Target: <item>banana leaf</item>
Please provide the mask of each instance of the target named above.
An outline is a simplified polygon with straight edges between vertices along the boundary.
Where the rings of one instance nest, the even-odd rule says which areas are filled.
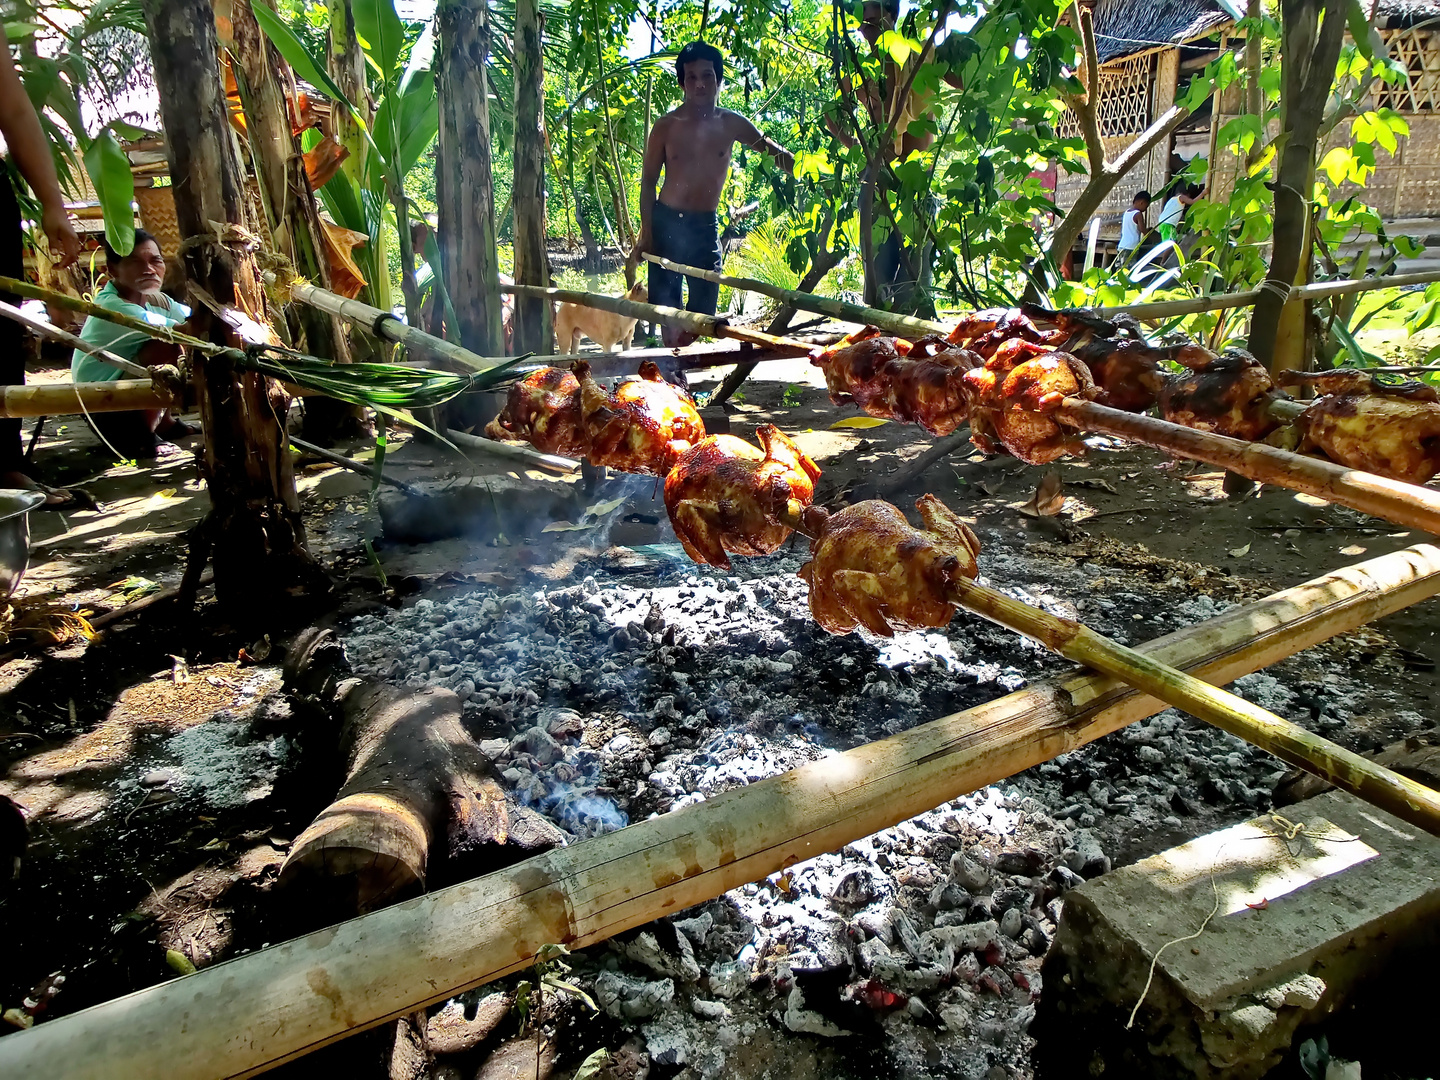
[[[84,151],[83,160],[102,207],[107,241],[112,249],[121,256],[129,255],[134,246],[135,232],[132,204],[134,197],[134,179],[128,158],[110,129],[106,126]]]

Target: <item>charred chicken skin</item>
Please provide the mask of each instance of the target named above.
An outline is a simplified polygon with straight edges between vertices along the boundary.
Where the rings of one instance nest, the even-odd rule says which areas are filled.
[[[811,363],[823,370],[832,403],[839,405],[853,403],[869,413],[871,404],[883,400],[887,381],[886,366],[900,359],[896,338],[871,334],[836,350],[827,350],[812,359]],[[890,418],[887,412],[881,418]]]
[[[764,450],[729,435],[708,436],[683,454],[666,476],[663,494],[672,525],[686,553],[695,561],[728,570],[732,567],[726,552],[756,557],[774,552],[789,536],[792,530],[777,521],[792,500],[808,508],[821,469],[789,438],[773,425],[763,425],[755,432]]]
[[[1249,441],[1261,440],[1280,424],[1268,414],[1267,406],[1278,394],[1265,368],[1249,353],[1235,349],[1209,360],[1190,354],[1176,358],[1192,368],[1191,373],[1169,380],[1159,394],[1159,408],[1164,419],[1173,423]]]
[[[1036,465],[1048,463],[1066,455],[1083,453],[1084,445],[1077,433],[1064,427],[1051,415],[1068,396],[1092,401],[1100,394],[1085,363],[1066,353],[1049,352],[1007,368],[998,355],[964,377],[970,395],[972,441],[987,453],[1006,451],[1024,462]]]
[[[682,453],[705,438],[704,425],[688,392],[665,381],[652,361],[641,362],[638,379],[623,382],[611,393],[591,377],[589,363],[577,360],[572,369],[578,381],[583,422],[589,447],[587,457],[593,465],[611,467],[618,471],[664,476]]]
[[[924,495],[916,504],[926,528],[914,529],[896,506],[877,500],[861,502],[830,515],[817,506],[807,510],[803,521],[813,536],[810,559],[798,572],[809,584],[809,600],[812,616],[826,632],[845,635],[861,625],[875,634],[888,637],[899,631],[946,626],[954,613],[948,590],[959,577],[973,578],[979,573],[975,558],[980,546],[975,534],[933,495]]]
[[[1190,368],[1207,365],[1217,359],[1214,354],[1193,343],[1155,348],[1142,339],[1098,337],[1083,330],[1066,341],[1065,349],[1087,364],[1096,383],[1104,392],[1106,405],[1126,411],[1142,412],[1154,405],[1168,378],[1160,366],[1160,361],[1169,360]]]
[[[1317,449],[1341,465],[1423,485],[1440,471],[1440,394],[1427,385],[1413,381],[1396,384],[1382,383],[1366,372],[1339,370],[1315,374],[1285,372],[1285,381],[1290,384],[1309,383],[1324,393],[1292,422],[1301,435],[1300,451]]]
[[[524,440],[542,452],[583,458],[588,449],[588,438],[581,420],[580,383],[572,373],[559,368],[547,367],[534,371],[510,388],[504,409],[485,429],[486,437],[498,440]]]

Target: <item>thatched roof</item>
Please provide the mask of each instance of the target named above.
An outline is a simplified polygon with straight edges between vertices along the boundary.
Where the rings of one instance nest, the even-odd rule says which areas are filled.
[[[1234,21],[1235,15],[1224,5],[1213,0],[1098,0],[1093,10],[1099,60],[1103,63],[1161,46],[1181,44],[1210,34],[1217,28]]]
[[[1093,10],[1099,60],[1105,63],[1165,45],[1178,45],[1208,36],[1243,16],[1244,0],[1096,0]],[[1402,28],[1440,19],[1440,0],[1375,0],[1374,17],[1381,27]]]

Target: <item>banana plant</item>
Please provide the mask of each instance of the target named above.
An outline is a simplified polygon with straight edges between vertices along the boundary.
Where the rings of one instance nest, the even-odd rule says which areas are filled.
[[[119,139],[134,140],[156,134],[120,119],[109,121],[92,135],[87,129],[80,103],[82,97],[106,97],[105,80],[96,70],[92,57],[104,55],[115,33],[127,33],[143,40],[146,26],[137,0],[100,0],[87,9],[30,2],[17,5],[13,18],[5,23],[6,36],[19,46],[16,67],[52,149],[60,182],[73,196],[81,192],[76,171],[83,166],[97,194],[103,213],[107,242],[121,255],[131,252],[134,241],[134,181],[129,162]],[[62,10],[68,15],[82,10],[82,17],[64,26],[51,15]],[[34,38],[43,30],[54,36],[45,42],[47,55],[41,55]]]
[[[365,172],[359,183],[341,170],[319,190],[320,198],[337,224],[369,236],[370,241],[357,256],[369,280],[374,305],[389,310],[392,306],[383,227],[389,217],[394,223],[399,241],[403,292],[407,318],[413,326],[418,324],[419,302],[404,180],[437,137],[439,118],[434,75],[431,64],[433,53],[433,24],[406,50],[411,35],[397,14],[393,0],[353,0],[356,36],[360,39],[373,77],[372,95],[379,104],[372,122],[362,109],[348,99],[328,73],[323,60],[310,53],[302,41],[276,13],[261,3],[253,8],[261,28],[299,77],[318,87],[353,118],[362,133],[368,152]],[[307,150],[319,139],[317,132],[307,132]]]

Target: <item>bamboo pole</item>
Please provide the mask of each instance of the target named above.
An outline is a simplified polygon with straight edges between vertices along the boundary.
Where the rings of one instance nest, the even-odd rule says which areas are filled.
[[[32,317],[19,308],[0,301],[0,315],[17,322],[36,333],[89,354],[127,374],[148,380],[150,376],[147,368],[119,356],[108,350],[94,345],[52,323]]]
[[[0,1074],[61,1080],[116,1080],[163,1075],[169,1080],[247,1077],[347,1036],[526,967],[547,943],[586,947],[887,827],[1161,711],[1163,704],[1105,676],[1082,672],[1044,681],[986,704],[511,867],[1,1038]],[[1440,549],[1421,545],[1349,567],[1140,646],[1140,653],[1221,684],[1440,592]]]
[[[520,296],[544,297],[559,303],[571,303],[619,314],[627,317],[675,326],[701,336],[730,338],[776,350],[787,350],[790,356],[808,356],[813,347],[810,343],[732,325],[722,317],[577,290],[501,284],[501,291]]]
[[[386,475],[375,467],[303,440],[292,435],[289,440],[292,445],[326,462],[394,487],[408,495],[416,497],[425,497],[425,492],[413,485]]]
[[[1232,294],[1098,308],[1098,313],[1103,317],[1129,313],[1147,321],[1223,309],[1253,305],[1261,295],[1259,289]],[[1432,271],[1422,271],[1413,273],[1316,283],[1292,288],[1286,302],[1291,303],[1384,288],[1397,288],[1440,281],[1440,275]]]
[[[226,347],[178,332],[171,328],[150,323],[67,294],[39,287],[24,281],[0,275],[0,291],[9,292],[79,313],[103,319],[154,338],[189,347],[207,354],[215,354],[227,351]]]
[[[509,357],[484,357],[408,325],[389,312],[327,291],[302,282],[293,282],[289,288],[293,299],[342,318],[366,330],[375,337],[401,345],[413,353],[451,361],[470,371],[484,371],[509,362]]]
[[[643,258],[667,270],[771,297],[798,309],[864,325],[872,325],[903,337],[914,339],[931,335],[947,335],[952,328],[940,323],[820,296],[812,293],[779,287],[758,279],[735,276],[678,263],[646,252]]]
[[[572,473],[580,469],[580,462],[561,456],[541,453],[531,448],[481,437],[451,429],[446,433],[449,439],[463,450],[470,450],[497,457],[523,462],[527,465],[561,473]]]
[[[1156,447],[1220,467],[1254,480],[1299,491],[1405,526],[1440,536],[1440,490],[1414,485],[1346,467],[1324,460],[1174,424],[1157,418],[1122,411],[1072,398],[1066,400],[1056,415],[1065,422],[1083,430],[1107,434]],[[1278,407],[1280,412],[1291,412],[1296,404]]]
[[[1123,681],[1378,806],[1407,821],[1440,836],[1440,794],[1333,743],[1238,696],[1111,640],[1077,621],[1059,617],[966,578],[957,578],[950,587],[950,603],[1036,640],[1061,656]],[[801,503],[791,499],[781,523],[804,533]]]
[[[7,385],[0,392],[0,417],[12,418],[163,409],[174,407],[174,398],[147,379],[142,379],[81,383],[74,382]]]

